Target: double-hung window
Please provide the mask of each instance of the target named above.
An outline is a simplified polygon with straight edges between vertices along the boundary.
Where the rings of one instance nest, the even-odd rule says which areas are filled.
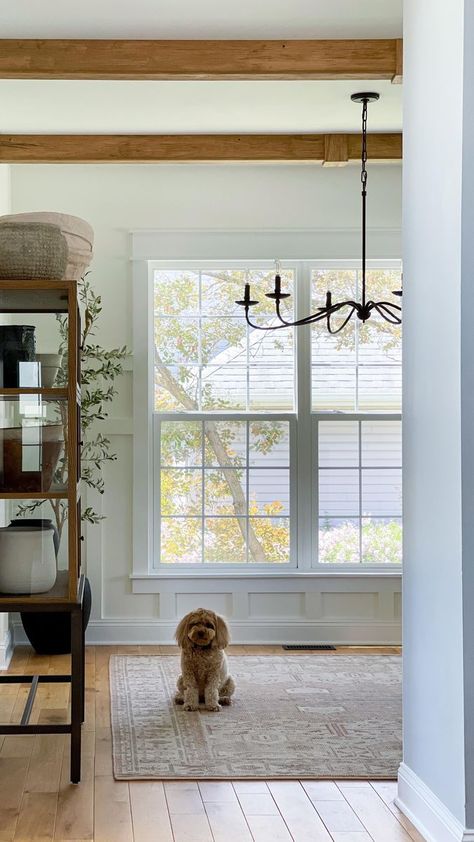
[[[353,319],[339,335],[329,336],[324,324],[264,332],[246,325],[243,309],[236,304],[247,281],[260,305],[251,312],[258,325],[277,325],[273,301],[264,296],[273,286],[274,268],[270,261],[151,264],[153,296],[153,570],[304,570],[342,566],[346,570],[401,564],[400,328],[373,317],[365,326]],[[283,264],[282,285],[292,295],[286,302],[286,315],[300,317],[321,304],[329,287],[336,299],[358,296],[359,272],[350,262],[291,261]],[[370,294],[383,297],[401,284],[398,266],[379,263],[369,270]]]

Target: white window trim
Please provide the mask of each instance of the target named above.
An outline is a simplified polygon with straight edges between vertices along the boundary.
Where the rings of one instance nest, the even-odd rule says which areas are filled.
[[[153,275],[156,268],[194,268],[199,264],[241,267],[243,260],[247,266],[274,266],[274,258],[248,259],[244,256],[233,260],[214,259],[206,260],[201,256],[195,260],[143,260],[137,255],[133,260],[134,292],[133,300],[134,368],[133,396],[134,408],[133,519],[133,578],[135,592],[154,592],[160,579],[239,579],[352,576],[400,576],[402,571],[395,565],[373,565],[366,567],[359,564],[330,565],[312,561],[311,547],[315,545],[317,493],[315,489],[315,465],[306,457],[311,450],[314,418],[329,418],[339,413],[308,413],[305,401],[311,401],[311,388],[304,387],[305,377],[311,378],[310,327],[299,328],[296,333],[296,353],[300,376],[297,380],[296,411],[301,413],[298,429],[297,465],[298,488],[311,488],[311,495],[291,494],[290,517],[293,521],[292,538],[294,543],[296,530],[297,560],[284,565],[253,565],[251,570],[243,570],[241,565],[207,565],[205,570],[196,569],[197,565],[180,565],[180,570],[170,569],[168,564],[159,569],[154,566],[154,539],[155,519],[153,487],[155,471],[153,393],[153,356],[150,351],[153,334]],[[285,268],[298,264],[306,278],[303,288],[306,296],[299,290],[295,296],[296,312],[299,318],[310,311],[310,270],[316,268],[360,268],[360,259],[322,259],[280,260]],[[401,268],[400,259],[368,260],[368,268]],[[295,419],[294,413],[270,413],[274,418]],[[401,414],[377,413],[377,418],[396,420]],[[152,591],[140,589],[139,580],[149,580]],[[292,507],[298,505],[298,524],[295,531]],[[348,420],[364,416],[360,413],[343,413]],[[239,234],[240,252],[246,237]],[[307,478],[313,470],[313,478]]]

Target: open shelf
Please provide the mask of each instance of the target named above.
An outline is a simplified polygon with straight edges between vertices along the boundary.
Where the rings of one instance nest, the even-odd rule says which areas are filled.
[[[81,724],[84,720],[84,626],[83,617],[84,576],[81,572],[81,512],[80,489],[81,428],[80,417],[80,349],[81,333],[76,281],[0,279],[1,373],[5,387],[0,389],[0,500],[4,500],[5,518],[14,521],[1,530],[0,551],[1,586],[6,590],[0,593],[0,612],[36,613],[39,629],[44,627],[44,615],[52,611],[70,614],[71,673],[55,678],[71,683],[71,724],[34,724],[29,721],[38,682],[47,680],[49,676],[28,677],[30,689],[20,724],[0,724],[0,735],[13,734],[68,733],[71,737],[71,782],[80,782],[81,752]],[[60,555],[68,567],[58,571],[58,557],[52,527],[30,521],[47,519],[35,515],[56,514],[64,505],[68,520]],[[55,584],[50,590],[39,593],[11,593],[15,588],[46,587],[55,579]],[[46,512],[38,505],[30,512],[27,501],[51,501]],[[66,362],[58,379],[58,348]],[[15,523],[25,512],[15,501],[27,506],[26,523]],[[8,682],[10,677],[0,677],[0,683]],[[48,386],[33,386],[36,381]],[[14,676],[21,683],[24,676]],[[59,507],[54,500],[64,501]],[[25,318],[21,314],[37,314]]]
[[[0,280],[0,313],[68,313],[69,288],[73,282],[61,281],[39,280],[35,281],[29,280]]]
[[[0,324],[3,328],[1,354],[5,386],[0,387],[0,500],[5,501],[5,518],[15,519],[20,504],[41,501],[62,501],[67,508],[67,533],[61,548],[63,557],[67,553],[68,570],[60,571],[52,591],[33,595],[12,595],[0,593],[0,611],[19,610],[11,607],[23,602],[35,606],[32,610],[59,610],[56,606],[67,604],[72,611],[77,604],[77,586],[81,568],[80,558],[81,542],[80,458],[81,454],[80,397],[80,349],[81,333],[76,281],[40,279],[0,279]],[[2,545],[3,550],[16,564],[19,542],[9,535]],[[51,517],[50,506],[44,506],[25,516],[30,519]],[[59,352],[65,360],[59,377],[57,372]],[[38,370],[19,366],[38,362]],[[36,564],[34,554],[43,551],[35,546],[32,564]],[[20,579],[22,587],[28,587],[28,580]],[[35,387],[36,381],[47,384]],[[7,589],[7,579],[2,585]]]
[[[27,492],[15,491],[0,491],[0,500],[19,499],[68,499],[68,488],[61,489],[63,490]]]
[[[5,603],[11,606],[14,604],[16,608],[10,608],[10,610],[23,610],[21,606],[35,604],[44,605],[45,602],[50,603],[67,603],[69,600],[69,573],[66,569],[58,571],[56,582],[52,589],[44,593],[30,594],[5,594],[0,592],[0,600]]]
[[[58,398],[68,398],[68,388],[57,388],[55,387],[51,388],[37,387],[20,387],[16,388],[0,388],[0,397],[13,397],[25,395],[38,395],[43,397]]]

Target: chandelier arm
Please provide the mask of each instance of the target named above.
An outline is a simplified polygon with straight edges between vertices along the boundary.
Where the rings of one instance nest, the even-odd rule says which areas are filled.
[[[280,310],[280,302],[276,300],[276,310],[277,316],[280,321],[284,327],[296,327],[305,325],[310,323],[316,318],[314,317],[320,318],[324,317],[325,313],[324,314],[325,308],[318,308],[318,313],[302,318],[293,322],[286,321],[281,315]]]
[[[245,316],[247,324],[253,329],[262,331],[275,330],[282,329],[290,326],[285,324],[280,324],[269,326],[261,326],[254,323],[250,320],[248,311],[246,308]]]
[[[344,308],[350,307],[350,313],[344,321],[343,325],[346,325],[353,314],[358,308],[359,305],[355,302],[350,300],[347,300],[334,305],[330,308],[326,308],[324,313],[317,317],[318,322],[322,317],[326,319],[329,332],[334,332],[329,328],[329,321],[332,316]],[[338,328],[335,332],[339,332]]]
[[[397,310],[401,312],[402,309],[401,306],[389,301],[380,301],[382,302],[377,302],[375,306],[380,306],[384,308],[390,309],[392,308]]]
[[[327,315],[327,330],[331,335],[335,335],[342,331],[349,321],[356,310],[354,305],[345,319],[340,326],[336,329],[332,329],[330,322],[331,317],[332,313]]]
[[[283,320],[279,311],[279,302],[276,302],[276,307],[277,315],[282,324],[267,326],[259,325],[251,321],[249,314],[249,308],[245,307],[245,318],[248,325],[253,329],[263,331],[283,329],[283,328],[300,326],[329,318],[344,307],[350,306],[351,310],[344,322],[343,327],[348,322],[357,307],[356,303],[352,301],[345,301],[333,305],[329,308],[320,307],[316,313],[294,322]],[[329,332],[340,332],[338,330]]]
[[[354,306],[354,302],[345,301],[330,306],[330,307],[319,308],[317,312],[311,316],[307,317],[307,323],[311,324],[312,323],[326,319],[348,305]]]
[[[391,324],[400,325],[402,322],[401,318],[400,318],[393,313],[386,307],[381,306],[377,304],[375,308],[385,321]],[[398,311],[401,309],[397,307]]]
[[[334,314],[344,307],[349,306],[352,308],[351,315],[357,307],[356,303],[352,301],[345,301],[332,305],[329,308],[325,307],[320,307],[317,312],[294,322],[285,321],[280,314],[279,302],[276,303],[277,316],[282,323],[282,326],[291,327],[296,327],[310,324],[325,319]],[[348,319],[344,322],[347,323]]]
[[[307,324],[308,317],[303,318],[292,322],[285,320],[281,314],[280,309],[280,301],[276,299],[275,305],[276,313],[278,318],[281,323],[281,326],[288,327],[295,327]]]

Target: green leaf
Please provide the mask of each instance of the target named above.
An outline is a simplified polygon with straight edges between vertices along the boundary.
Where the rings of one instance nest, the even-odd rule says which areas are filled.
[[[82,433],[84,442],[81,453],[81,477],[85,485],[103,494],[105,487],[102,471],[105,463],[117,461],[117,456],[111,449],[110,439],[99,432],[90,433],[93,425],[106,420],[109,414],[106,406],[112,402],[117,393],[115,382],[123,373],[123,361],[131,354],[126,345],[109,349],[104,348],[95,341],[94,337],[98,329],[102,306],[102,296],[94,292],[87,271],[78,284],[78,297],[80,302],[82,329],[85,335],[81,351]],[[57,380],[59,385],[66,385],[68,377],[68,321],[66,316],[56,315],[60,339],[59,351],[62,355],[62,361]],[[58,501],[47,501],[40,500],[18,506],[18,517],[30,514],[48,502],[53,510],[58,528],[67,518],[67,506]],[[81,519],[95,525],[105,517],[98,514],[89,506],[82,511]]]

